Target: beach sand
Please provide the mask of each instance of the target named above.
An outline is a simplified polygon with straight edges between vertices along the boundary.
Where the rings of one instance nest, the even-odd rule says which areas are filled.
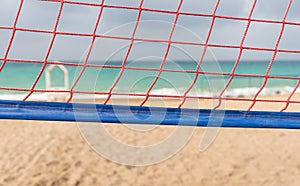
[[[118,164],[103,158],[90,147],[81,135],[76,123],[72,122],[56,122],[1,120],[0,125],[0,168],[0,185],[20,185],[24,186],[31,185],[160,185],[295,185],[300,185],[300,130],[262,129],[244,129],[222,128],[213,143],[203,152],[199,151],[200,142],[207,128],[196,128],[190,140],[178,153],[162,162],[153,165],[137,167]],[[112,135],[126,143],[139,146],[152,144],[170,134],[177,127],[161,126],[152,131],[146,132],[132,132],[126,126],[115,124],[103,124]],[[260,110],[268,109],[280,110],[283,104],[274,105],[258,104],[255,109]],[[239,109],[245,103],[229,103],[225,107]],[[291,105],[288,111],[295,111],[300,110],[298,105]],[[286,95],[277,95],[269,99],[286,98]],[[293,100],[299,100],[299,95],[295,95]]]

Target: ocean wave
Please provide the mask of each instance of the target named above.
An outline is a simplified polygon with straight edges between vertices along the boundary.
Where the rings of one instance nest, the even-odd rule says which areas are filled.
[[[253,87],[250,87],[246,88],[236,88],[231,90],[227,90],[224,92],[224,96],[227,97],[247,97],[256,95],[260,89],[261,88]],[[294,88],[295,87],[284,86],[286,87],[275,87],[265,88],[261,91],[259,95],[264,96],[269,96],[281,94],[287,94],[292,92]],[[300,92],[300,90],[298,87],[297,92]]]
[[[257,93],[260,89],[259,87],[248,87],[244,88],[237,88],[229,89],[224,92],[223,97],[248,97],[256,95]],[[265,88],[261,91],[259,95],[264,96],[269,96],[281,94],[286,94],[291,93],[294,89],[294,87],[286,86],[282,87],[273,87]],[[163,95],[172,95],[176,96],[183,95],[184,91],[181,91],[184,89],[165,88],[161,88],[163,89],[158,89],[151,91],[152,94]],[[222,90],[221,89],[219,90],[210,91],[204,90],[193,90],[188,94],[191,96],[215,97],[219,96]],[[299,87],[296,91],[296,92],[300,92],[300,88]]]
[[[256,95],[260,88],[258,87],[248,87],[246,88],[237,88],[229,89],[224,92],[223,97],[250,97]],[[66,93],[41,93],[39,94],[33,94],[26,100],[31,101],[48,101],[59,100],[63,101],[70,96]],[[259,95],[264,96],[269,96],[283,94],[287,94],[291,93],[295,87],[285,86],[283,87],[272,87],[264,88]],[[162,88],[160,89],[153,89],[150,94],[160,95],[164,95],[179,96],[184,94],[185,88],[179,88],[178,89],[172,88]],[[216,91],[198,90],[200,89],[194,90],[193,89],[189,92],[189,96],[212,97],[219,97],[221,90]],[[27,94],[1,94],[1,100],[23,100]],[[90,98],[97,99],[102,99],[107,97],[107,95],[77,95],[72,98],[77,100],[92,99]],[[119,98],[121,99],[125,97],[128,98],[128,96],[113,96],[113,98]],[[295,91],[300,94],[300,87]],[[145,93],[139,92],[133,92],[140,95]],[[135,96],[131,98],[143,97],[145,96]]]

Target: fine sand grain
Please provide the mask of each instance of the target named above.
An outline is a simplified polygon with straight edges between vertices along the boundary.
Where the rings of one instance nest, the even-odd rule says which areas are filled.
[[[300,185],[300,130],[239,129],[225,128],[220,130],[216,139],[203,153],[198,150],[202,136],[206,132],[206,128],[197,128],[191,138],[183,149],[170,158],[160,163],[149,166],[135,167],[114,163],[102,157],[94,151],[90,147],[83,138],[76,124],[71,122],[48,122],[26,121],[15,121],[1,120],[0,125],[0,168],[0,185],[18,185],[22,186],[33,185],[133,185],[292,185],[296,186]],[[161,140],[172,132],[175,127],[160,126],[149,132],[135,132],[122,125],[104,124],[108,131],[117,138],[125,143],[138,146],[149,145]]]

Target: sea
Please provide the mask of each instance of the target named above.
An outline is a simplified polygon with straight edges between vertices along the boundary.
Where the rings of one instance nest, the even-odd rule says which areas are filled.
[[[245,97],[255,95],[263,85],[265,80],[266,84],[260,95],[265,95],[284,94],[292,92],[299,80],[300,72],[300,60],[288,61],[283,60],[274,62],[268,73],[269,77],[266,81],[265,77],[270,61],[240,61],[237,67],[234,71],[235,76],[231,76],[235,62],[233,61],[217,61],[219,62],[204,61],[198,70],[198,76],[195,72],[197,66],[197,62],[187,61],[166,61],[161,67],[161,61],[141,61],[133,62],[129,61],[125,63],[124,70],[118,82],[112,89],[111,88],[122,71],[122,61],[106,62],[88,62],[89,65],[98,65],[97,67],[93,66],[89,66],[83,70],[83,66],[75,66],[81,62],[71,61],[74,66],[62,65],[68,70],[66,75],[60,68],[56,67],[49,71],[51,83],[50,87],[46,87],[46,71],[51,65],[47,64],[35,87],[32,87],[38,75],[41,71],[43,64],[39,63],[11,62],[7,62],[0,74],[0,88],[18,88],[43,90],[48,89],[65,89],[70,90],[71,87],[78,91],[91,92],[108,92],[110,89],[116,93],[134,93],[143,94],[150,90],[150,94],[169,95],[182,95],[187,92],[189,96],[218,96],[223,90],[227,83],[228,86],[222,95],[226,97]],[[0,90],[1,99],[23,99],[29,91]],[[37,100],[46,99],[46,93],[36,93],[31,96],[31,100]],[[84,71],[78,82],[74,84],[81,71]],[[149,88],[153,83],[153,87],[149,90]],[[296,92],[300,92],[299,87]],[[155,80],[158,74],[159,78]],[[283,78],[275,78],[279,76]],[[161,71],[158,70],[162,67]],[[188,92],[187,90],[192,87]]]

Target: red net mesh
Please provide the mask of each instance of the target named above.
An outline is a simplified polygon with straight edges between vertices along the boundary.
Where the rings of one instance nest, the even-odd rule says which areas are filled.
[[[192,1],[184,0],[160,2],[155,2],[148,0],[132,1],[128,2],[112,0],[92,1],[52,0],[36,1],[35,5],[48,6],[52,11],[53,15],[44,15],[52,24],[45,25],[37,18],[36,20],[27,16],[32,8],[27,1],[20,0],[11,23],[0,23],[0,31],[8,33],[1,43],[4,48],[0,57],[1,65],[0,69],[2,73],[7,68],[18,68],[7,64],[40,64],[38,73],[34,74],[34,79],[30,87],[12,86],[2,83],[0,89],[4,95],[12,91],[15,96],[20,92],[24,101],[29,100],[34,94],[51,93],[65,93],[67,102],[74,101],[74,94],[85,95],[103,95],[98,103],[111,104],[114,96],[121,96],[138,99],[132,104],[141,105],[149,105],[151,101],[160,98],[174,100],[171,106],[182,107],[207,107],[213,109],[223,108],[253,110],[257,104],[265,105],[265,108],[259,107],[260,110],[274,110],[271,104],[281,104],[275,110],[285,111],[291,107],[295,110],[300,102],[297,98],[297,93],[300,82],[299,72],[287,73],[283,68],[281,73],[271,73],[274,64],[282,59],[277,56],[289,56],[284,60],[287,66],[298,65],[297,57],[300,52],[300,45],[295,43],[299,37],[296,33],[300,26],[300,16],[297,9],[298,2],[288,1],[280,1],[276,7],[280,9],[265,6],[263,1],[251,1],[243,2],[243,8],[239,7],[237,1],[218,0],[203,7]],[[44,76],[49,65],[62,65],[69,68],[74,67],[79,69],[67,89],[51,89],[41,88],[38,84],[44,81]],[[89,69],[117,69],[118,71],[106,89],[75,89]],[[165,68],[171,55],[173,46],[193,47],[198,50],[194,69],[188,68]],[[95,45],[110,48],[109,44],[118,41],[127,43],[122,57],[117,59],[118,64],[92,62],[91,56],[96,49]],[[154,91],[163,73],[188,74],[190,80],[178,94]],[[155,73],[144,91],[123,91],[117,88],[121,81],[132,81],[124,74],[136,71],[146,73],[150,71]],[[151,56],[151,50],[156,51],[157,43],[164,46],[160,54],[159,65],[130,66],[131,56],[146,53]],[[192,89],[201,89],[203,83],[200,79],[213,76],[221,78],[225,81],[215,92],[194,94]],[[231,69],[217,71],[201,69],[207,62],[208,53],[213,53],[213,59],[230,61]],[[248,55],[247,61],[257,59],[267,61],[267,65],[263,72],[252,73],[246,70],[239,74],[238,68],[246,68],[243,58]],[[41,41],[32,39],[33,35],[48,38],[46,46],[37,44],[36,53],[44,53],[39,57],[33,58],[29,55],[19,55],[18,51],[33,48],[32,44]],[[275,92],[281,95],[273,96],[274,92],[267,95],[263,91],[268,88],[269,82],[276,80],[287,82],[290,91]],[[185,33],[179,34],[178,28],[193,25],[198,25],[198,31],[192,31],[202,40],[192,39]],[[259,79],[259,84],[240,87],[233,81],[237,79]],[[63,51],[68,49],[76,51],[81,51],[84,55],[76,62],[66,59],[73,53]],[[64,47],[62,43],[70,37],[75,40],[80,38],[86,41],[85,46],[81,43],[75,44]],[[147,25],[155,28],[148,28],[152,32],[156,30],[161,33],[160,37],[152,38],[147,36]],[[246,92],[253,90],[252,94],[238,95],[227,93],[242,89]],[[137,43],[152,43],[152,48],[139,49]],[[130,31],[123,29],[114,29],[123,24],[130,23]],[[76,25],[73,29],[61,29],[61,24],[71,24]],[[22,33],[25,46],[21,50],[18,35]],[[160,18],[168,25],[168,30],[161,26]],[[269,17],[267,12],[258,14],[267,10],[272,12],[273,17]],[[272,35],[272,28],[277,32],[267,39],[267,35]],[[86,14],[84,18],[79,12],[84,10]],[[68,16],[67,12],[72,12],[71,8],[76,12]],[[150,24],[144,24],[150,20],[156,20]],[[60,59],[54,60],[56,52]],[[98,78],[99,84],[106,81]],[[205,105],[204,101],[210,102],[209,107]],[[30,39],[26,39],[26,34],[30,34]],[[28,25],[23,21],[29,19]],[[197,22],[197,19],[208,20]],[[239,15],[234,13],[240,9]],[[105,39],[109,42],[101,44]],[[190,100],[194,104],[187,104]],[[1,78],[14,78],[6,76]],[[229,87],[236,84],[233,89]],[[140,31],[144,25],[144,31]],[[254,67],[258,63],[253,62]],[[105,13],[111,11],[110,15]],[[224,107],[223,103],[229,105]],[[102,50],[97,50],[99,54]]]

